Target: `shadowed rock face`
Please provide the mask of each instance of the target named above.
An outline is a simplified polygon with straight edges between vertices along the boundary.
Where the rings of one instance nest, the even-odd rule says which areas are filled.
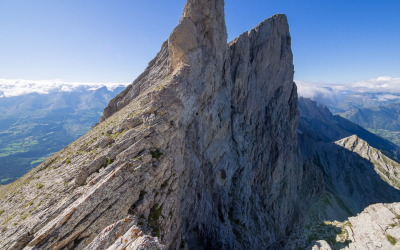
[[[361,127],[337,115],[332,115],[327,108],[317,106],[315,102],[308,99],[300,98],[299,102],[300,114],[300,120],[298,128],[300,146],[304,158],[312,161],[323,171],[326,193],[312,210],[312,220],[316,220],[315,216],[322,220],[344,220],[361,212],[369,205],[382,202],[394,202],[400,200],[400,180],[398,176],[400,171],[400,166],[396,158],[399,152],[397,146],[367,131]]]
[[[300,234],[286,244],[293,246],[297,245],[307,249],[356,249],[398,249],[400,245],[399,206],[400,197],[400,181],[399,177],[400,167],[398,160],[398,147],[391,143],[367,131],[361,127],[337,115],[332,115],[326,107],[320,107],[312,100],[300,98],[299,103],[300,116],[298,128],[299,142],[302,154],[307,161],[311,161],[323,171],[324,185],[324,191],[319,200],[310,207],[305,221],[306,225]],[[393,203],[391,204],[375,204],[377,203]]]
[[[0,189],[3,196],[12,188],[18,190],[11,198],[7,196],[0,205],[6,208],[5,216],[14,216],[5,223],[5,233],[0,236],[0,248],[7,249],[139,249],[144,246],[151,249],[277,249],[283,244],[283,240],[299,227],[307,207],[320,196],[322,189],[322,173],[311,164],[305,164],[301,158],[296,131],[298,119],[297,92],[293,79],[293,63],[288,25],[285,15],[274,15],[228,44],[224,16],[224,0],[188,0],[181,20],[143,74],[108,104],[100,124],[84,136],[48,160],[12,186]],[[29,206],[35,206],[35,211],[25,212]],[[18,216],[10,210],[13,206],[18,210]],[[20,201],[25,194],[26,203]],[[11,226],[19,220],[18,226]],[[24,220],[18,218],[27,215]]]

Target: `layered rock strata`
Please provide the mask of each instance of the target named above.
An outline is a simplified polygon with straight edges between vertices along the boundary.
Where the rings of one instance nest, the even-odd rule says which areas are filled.
[[[312,164],[305,164],[301,157],[296,134],[298,115],[296,86],[293,81],[293,59],[288,25],[285,15],[274,15],[228,44],[224,16],[224,0],[188,0],[181,20],[143,74],[108,104],[100,124],[79,139],[16,182],[0,189],[2,233],[0,239],[0,249],[267,249],[276,249],[284,246],[284,239],[301,226],[304,211],[322,192],[322,176]]]

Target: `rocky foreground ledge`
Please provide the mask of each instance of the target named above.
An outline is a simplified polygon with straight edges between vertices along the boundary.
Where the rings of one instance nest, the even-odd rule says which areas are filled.
[[[310,239],[321,239],[315,240],[311,243],[312,250],[329,250],[337,249],[356,250],[383,249],[387,250],[394,249],[400,249],[400,203],[384,204],[380,203],[369,206],[361,213],[354,217],[350,217],[349,220],[342,222],[328,222],[318,227],[311,227],[305,230],[304,235]]]

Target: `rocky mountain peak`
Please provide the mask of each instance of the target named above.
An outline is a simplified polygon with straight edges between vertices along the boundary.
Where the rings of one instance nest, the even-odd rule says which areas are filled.
[[[157,55],[138,78],[107,105],[100,123],[82,137],[55,155],[16,183],[0,190],[3,197],[1,204],[5,211],[2,220],[4,233],[0,237],[0,248],[5,249],[250,249],[276,248],[301,225],[306,208],[321,195],[322,179],[314,170],[314,165],[303,162],[298,145],[296,131],[299,114],[297,104],[297,91],[293,79],[293,58],[288,24],[285,15],[275,15],[248,32],[244,33],[228,45],[224,17],[224,0],[188,0],[181,20]]]
[[[227,35],[224,14],[224,1],[220,0],[202,0],[200,1],[190,0],[185,5],[182,17],[178,25],[171,34],[168,40],[169,53],[171,58],[172,67],[176,70],[180,63],[191,65],[198,63],[205,59],[200,55],[206,55],[214,57],[219,62],[215,65],[221,69],[226,58],[227,44],[226,45]]]

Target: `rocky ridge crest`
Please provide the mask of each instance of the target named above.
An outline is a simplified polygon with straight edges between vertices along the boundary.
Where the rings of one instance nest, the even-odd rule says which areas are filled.
[[[301,157],[296,134],[298,115],[296,86],[293,81],[293,59],[287,19],[284,15],[274,15],[228,44],[225,25],[223,0],[188,0],[180,22],[142,75],[109,103],[99,125],[17,181],[0,189],[1,224],[0,249],[238,249],[276,249],[284,245],[284,239],[300,228],[304,213],[309,205],[321,195],[323,183],[322,177],[313,164],[306,164]]]

